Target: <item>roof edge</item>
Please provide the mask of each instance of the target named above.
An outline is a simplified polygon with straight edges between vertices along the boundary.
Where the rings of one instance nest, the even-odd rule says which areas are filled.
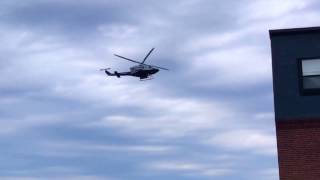
[[[309,33],[320,33],[320,26],[315,26],[317,27],[308,27],[296,28],[280,29],[269,30],[270,39],[271,38],[275,36],[290,35],[302,34]]]

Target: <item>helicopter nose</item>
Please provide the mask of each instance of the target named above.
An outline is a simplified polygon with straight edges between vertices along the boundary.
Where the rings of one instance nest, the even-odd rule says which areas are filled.
[[[159,70],[160,69],[155,69],[155,68],[149,72],[151,73],[149,74],[154,74],[158,72]]]

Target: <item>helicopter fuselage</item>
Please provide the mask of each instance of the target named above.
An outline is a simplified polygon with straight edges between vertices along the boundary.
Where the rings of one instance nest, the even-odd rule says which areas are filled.
[[[130,74],[133,76],[140,77],[140,79],[144,79],[149,77],[149,76],[154,74],[158,72],[160,70],[156,68],[154,68],[154,67],[142,64],[140,65],[134,66],[130,68]]]

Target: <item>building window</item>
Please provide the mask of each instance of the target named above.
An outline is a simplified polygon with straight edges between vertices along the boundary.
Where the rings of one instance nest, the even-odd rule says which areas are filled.
[[[319,94],[320,96],[320,58],[316,59],[302,59],[301,62],[301,68],[302,86],[303,94],[311,95],[315,94]]]

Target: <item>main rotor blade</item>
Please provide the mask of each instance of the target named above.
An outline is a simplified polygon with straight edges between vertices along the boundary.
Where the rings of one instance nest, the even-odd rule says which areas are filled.
[[[141,64],[143,64],[139,62],[125,57],[115,54],[114,55],[116,56],[123,59],[136,63]]]
[[[141,64],[143,64],[146,60],[148,57],[152,52],[155,48],[152,48],[147,55],[146,55]]]
[[[168,70],[169,72],[169,69],[157,66],[153,65],[150,65],[150,66],[164,70]]]

